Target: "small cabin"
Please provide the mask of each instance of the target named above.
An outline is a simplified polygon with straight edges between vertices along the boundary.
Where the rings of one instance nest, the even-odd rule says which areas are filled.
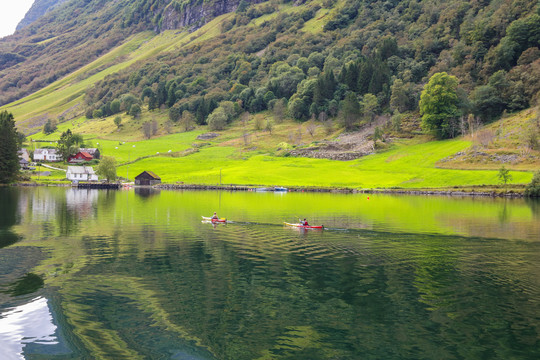
[[[153,185],[160,184],[161,182],[161,178],[152,172],[150,171],[145,171],[135,177],[135,185]]]

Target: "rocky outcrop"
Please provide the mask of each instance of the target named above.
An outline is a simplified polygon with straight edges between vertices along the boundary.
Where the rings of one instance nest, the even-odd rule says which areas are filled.
[[[18,23],[16,30],[19,30],[23,28],[32,23],[50,11],[67,0],[35,0],[33,4],[22,20]]]
[[[215,133],[204,133],[206,134],[201,134],[198,136],[197,137],[198,140],[208,140],[213,139],[219,136],[219,134]]]
[[[367,155],[373,154],[375,149],[371,137],[374,125],[369,125],[360,131],[342,134],[334,141],[325,141],[320,143],[315,146],[293,149],[290,153],[291,156],[344,161],[348,161],[357,159]]]
[[[172,3],[165,8],[162,15],[160,24],[154,30],[157,32],[182,28],[187,28],[191,31],[195,30],[199,28],[216,17],[227,13],[234,12],[237,8],[241,0],[218,0],[214,1],[191,1],[190,4],[181,7]],[[243,0],[249,3],[258,3],[263,0]]]
[[[321,159],[325,159],[343,161],[347,161],[354,160],[373,153],[372,151],[343,151],[329,150],[325,148],[312,148],[297,149],[290,152],[290,156],[301,157],[305,157]]]

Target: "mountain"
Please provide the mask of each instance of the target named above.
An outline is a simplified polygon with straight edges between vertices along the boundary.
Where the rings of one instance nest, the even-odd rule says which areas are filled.
[[[51,83],[89,63],[122,43],[130,35],[149,30],[157,32],[182,26],[186,26],[193,30],[226,11],[231,11],[239,4],[238,0],[227,1],[223,0],[181,2],[166,0],[120,0],[116,1],[96,0],[64,0],[55,2],[39,1],[34,5],[37,14],[43,14],[28,25],[22,28],[13,35],[0,40],[0,105],[19,99]]]
[[[50,11],[56,6],[66,1],[67,0],[35,0],[31,7],[24,17],[19,23],[16,29],[19,30],[32,23]]]
[[[361,119],[372,119],[374,115],[418,111],[419,92],[433,74],[444,71],[458,78],[462,115],[471,114],[485,122],[497,117],[504,111],[517,111],[533,104],[540,89],[540,9],[536,0],[505,1],[417,0],[394,1],[362,0],[281,1],[211,0],[67,0],[13,35],[0,41],[0,104],[8,104],[51,84],[61,91],[68,82],[78,90],[56,107],[47,108],[47,116],[57,116],[59,121],[65,121],[65,109],[75,107],[89,119],[111,116],[123,111],[138,116],[139,111],[166,112],[172,121],[178,121],[184,112],[191,113],[199,125],[229,123],[242,109],[254,113],[273,108],[277,102],[286,108],[290,116],[299,120],[335,118],[348,105]],[[39,126],[45,110],[22,113],[17,119],[27,121],[28,131]],[[228,111],[232,103],[236,110]]]

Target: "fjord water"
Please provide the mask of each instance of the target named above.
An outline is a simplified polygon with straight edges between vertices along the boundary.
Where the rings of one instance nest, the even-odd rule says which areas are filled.
[[[160,191],[149,189],[108,191],[42,188],[0,188],[0,359],[432,359],[539,359],[540,351],[540,203],[521,199],[503,199],[343,194]],[[293,222],[304,216],[313,224],[325,224],[325,231],[284,228],[283,221]],[[233,221],[223,226],[201,223],[201,215],[209,216],[214,212]]]

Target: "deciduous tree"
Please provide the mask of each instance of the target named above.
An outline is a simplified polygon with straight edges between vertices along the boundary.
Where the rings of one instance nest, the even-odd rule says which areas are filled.
[[[116,159],[113,157],[108,156],[104,156],[100,161],[96,169],[96,173],[100,176],[107,178],[107,182],[116,180],[117,176],[116,167]]]
[[[81,145],[83,145],[83,140],[82,135],[77,134],[73,134],[70,129],[68,129],[62,133],[60,138],[57,143],[57,150],[61,155],[65,162],[70,155],[76,153]]]
[[[460,112],[458,107],[459,101],[457,92],[458,82],[457,77],[449,75],[445,72],[441,72],[433,75],[425,86],[421,94],[421,98],[419,103],[420,111],[422,115],[422,128],[427,132],[431,133],[440,139],[450,138],[451,132],[451,122],[459,118]]]
[[[505,188],[505,192],[508,185],[506,184],[512,180],[512,175],[511,175],[509,170],[505,168],[504,164],[499,170],[498,174],[497,176],[501,184],[503,184]]]

